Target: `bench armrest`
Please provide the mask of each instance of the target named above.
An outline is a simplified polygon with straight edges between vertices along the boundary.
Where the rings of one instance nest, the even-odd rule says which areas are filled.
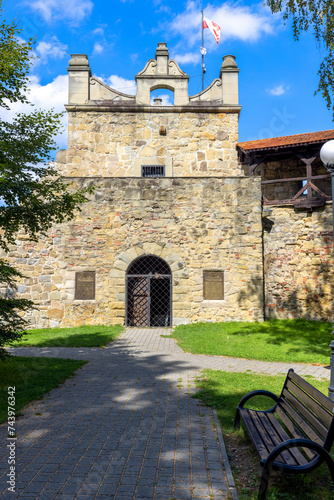
[[[322,446],[315,442],[304,438],[297,438],[285,441],[276,446],[268,456],[263,465],[263,469],[260,484],[258,498],[260,500],[264,500],[266,497],[266,493],[268,485],[269,476],[275,460],[282,452],[294,447],[301,447],[308,448],[318,453],[319,456],[316,460],[316,465],[313,459],[309,464],[301,465],[288,465],[278,464],[278,466],[282,466],[290,471],[303,472],[307,472],[308,470],[312,470],[324,462],[326,462],[330,472],[334,484],[334,463],[330,455]]]
[[[245,395],[241,400],[238,405],[236,412],[234,427],[235,429],[240,427],[240,409],[244,407],[244,405],[247,401],[253,397],[258,396],[266,396],[272,399],[277,403],[279,401],[279,397],[273,393],[269,391],[265,390],[255,390]],[[276,404],[271,408],[266,411],[273,411],[276,405]]]
[[[324,461],[328,456],[330,457],[329,453],[319,444],[311,440],[304,438],[294,438],[281,443],[276,446],[271,452],[265,461],[264,466],[265,466],[274,461],[282,452],[291,448],[298,447],[308,448],[318,453]],[[291,465],[286,468],[294,469],[294,467],[300,469],[305,468],[305,469],[309,468],[309,465],[297,465],[295,466]],[[331,465],[332,470],[334,471],[333,466],[333,462],[332,460]]]

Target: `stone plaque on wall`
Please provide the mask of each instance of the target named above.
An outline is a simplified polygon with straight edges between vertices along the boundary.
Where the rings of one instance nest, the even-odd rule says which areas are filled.
[[[224,300],[224,271],[203,271],[203,296],[204,300]]]
[[[82,272],[77,272],[75,282],[75,299],[80,300],[95,300],[95,271],[84,271]]]

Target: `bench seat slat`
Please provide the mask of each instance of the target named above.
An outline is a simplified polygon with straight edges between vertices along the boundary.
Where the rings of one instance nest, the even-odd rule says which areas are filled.
[[[242,409],[240,413],[241,417],[252,440],[253,444],[259,455],[261,460],[265,460],[273,449],[283,441],[277,433],[277,429],[272,424],[268,417],[269,415],[261,412],[257,412],[253,410],[246,409]],[[297,449],[297,459],[295,456],[294,451],[288,450],[290,451],[284,451],[280,456],[282,460],[276,460],[289,465],[299,465],[301,460],[304,458]],[[284,433],[283,429],[280,429],[280,434]],[[288,440],[289,436],[286,435]]]
[[[327,431],[332,421],[333,413],[331,414],[321,405],[299,387],[289,380],[286,384],[281,396],[284,396],[288,393],[293,394],[297,398],[298,398],[305,408],[314,414],[315,418],[319,421],[326,427]]]
[[[240,415],[246,428],[254,446],[261,459],[266,458],[270,451],[266,446],[262,439],[261,435],[255,424],[251,414],[251,410],[243,408],[240,411]]]
[[[268,417],[272,426],[276,432],[278,437],[277,441],[275,445],[279,444],[283,442],[291,439],[291,438],[284,429],[279,422],[274,414],[272,414]],[[309,462],[305,457],[299,450],[297,447],[289,449],[286,453],[289,453],[292,457],[294,461],[286,462],[292,465],[304,465]],[[281,460],[276,459],[277,463]]]
[[[271,424],[268,418],[267,414],[261,412],[257,412],[250,410],[253,419],[257,429],[261,429],[261,436],[266,445],[268,452],[266,456],[261,458],[266,458],[268,455],[281,441],[277,436],[275,429]],[[297,463],[290,455],[288,451],[281,453],[283,463],[294,465]]]
[[[299,386],[308,393],[324,407],[329,412],[329,416],[333,417],[334,408],[334,404],[331,400],[305,380],[293,371],[290,371],[288,374],[289,379]]]

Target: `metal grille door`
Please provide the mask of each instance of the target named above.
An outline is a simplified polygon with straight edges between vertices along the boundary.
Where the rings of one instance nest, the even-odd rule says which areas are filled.
[[[138,259],[129,267],[126,279],[127,292],[126,315],[126,322],[127,326],[143,327],[156,326],[171,326],[171,301],[172,297],[171,288],[171,272],[167,263],[161,259],[155,256],[145,256]]]
[[[145,277],[129,277],[127,285],[128,287],[128,293],[131,298],[128,302],[128,319],[130,319],[129,327],[130,326],[146,327],[148,319],[148,308],[149,300],[148,287],[149,283]]]

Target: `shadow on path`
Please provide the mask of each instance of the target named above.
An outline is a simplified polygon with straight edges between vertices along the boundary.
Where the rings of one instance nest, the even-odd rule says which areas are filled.
[[[24,410],[24,416],[17,421],[16,462],[16,483],[15,494],[8,491],[8,454],[7,425],[0,426],[0,498],[51,499],[103,499],[218,500],[237,497],[217,419],[211,409],[200,405],[198,400],[192,398],[194,378],[199,374],[198,366],[188,360],[179,359],[174,355],[142,350],[136,345],[128,345],[124,337],[105,349],[93,348],[19,348],[14,351],[18,355],[71,358],[89,360],[88,364],[78,370],[75,377],[66,381],[64,385],[52,391],[41,401],[35,402]]]

